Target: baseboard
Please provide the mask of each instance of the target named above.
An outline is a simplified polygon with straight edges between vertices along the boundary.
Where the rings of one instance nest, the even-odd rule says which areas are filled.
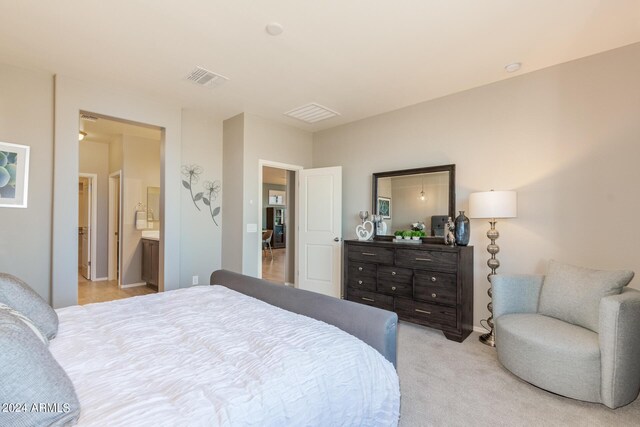
[[[478,326],[474,326],[473,329],[474,332],[479,332],[477,333],[483,334],[488,333],[488,329],[487,331],[484,327]]]
[[[101,278],[97,278],[92,281],[108,281],[108,277],[105,277]]]
[[[295,287],[295,285],[294,284],[289,282],[285,282],[285,284],[284,282],[285,286],[291,287]]]
[[[145,282],[140,282],[138,283],[134,283],[120,286],[122,289],[136,287],[142,286],[146,286],[148,284]]]

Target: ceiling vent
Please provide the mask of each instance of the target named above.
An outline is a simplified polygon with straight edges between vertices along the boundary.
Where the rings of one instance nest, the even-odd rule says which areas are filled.
[[[186,80],[190,81],[201,86],[209,87],[213,87],[218,86],[230,79],[201,67],[196,67],[190,74],[186,76]]]
[[[316,103],[311,103],[306,105],[296,108],[285,113],[284,114],[290,117],[309,123],[314,123],[340,115],[339,113],[321,105]]]
[[[80,115],[80,119],[83,120],[91,122],[96,122],[98,119],[98,117],[90,114],[85,113],[81,113]]]

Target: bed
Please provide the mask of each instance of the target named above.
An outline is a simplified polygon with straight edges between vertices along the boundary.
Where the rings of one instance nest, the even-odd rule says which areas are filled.
[[[59,321],[58,336],[50,342],[50,351],[71,379],[81,405],[78,426],[160,426],[164,425],[277,426],[293,425],[298,426],[392,426],[398,423],[400,399],[398,377],[395,370],[397,315],[382,310],[278,285],[225,271],[216,271],[211,278],[211,286],[201,286],[103,303],[57,309]]]

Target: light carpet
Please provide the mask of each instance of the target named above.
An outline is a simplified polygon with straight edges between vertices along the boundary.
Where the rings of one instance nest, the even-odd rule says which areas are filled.
[[[499,363],[494,349],[478,342],[478,333],[473,333],[462,344],[447,340],[440,331],[400,321],[398,332],[398,371],[402,388],[400,427],[436,426],[640,426],[640,399],[622,408],[612,410],[600,404],[582,402],[562,397],[540,389],[521,380],[502,367]]]

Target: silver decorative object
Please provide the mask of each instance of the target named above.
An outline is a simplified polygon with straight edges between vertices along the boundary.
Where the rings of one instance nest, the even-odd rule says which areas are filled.
[[[455,225],[451,217],[448,217],[448,220],[445,229],[445,244],[447,244],[451,246],[455,246],[456,241],[455,238]]]

